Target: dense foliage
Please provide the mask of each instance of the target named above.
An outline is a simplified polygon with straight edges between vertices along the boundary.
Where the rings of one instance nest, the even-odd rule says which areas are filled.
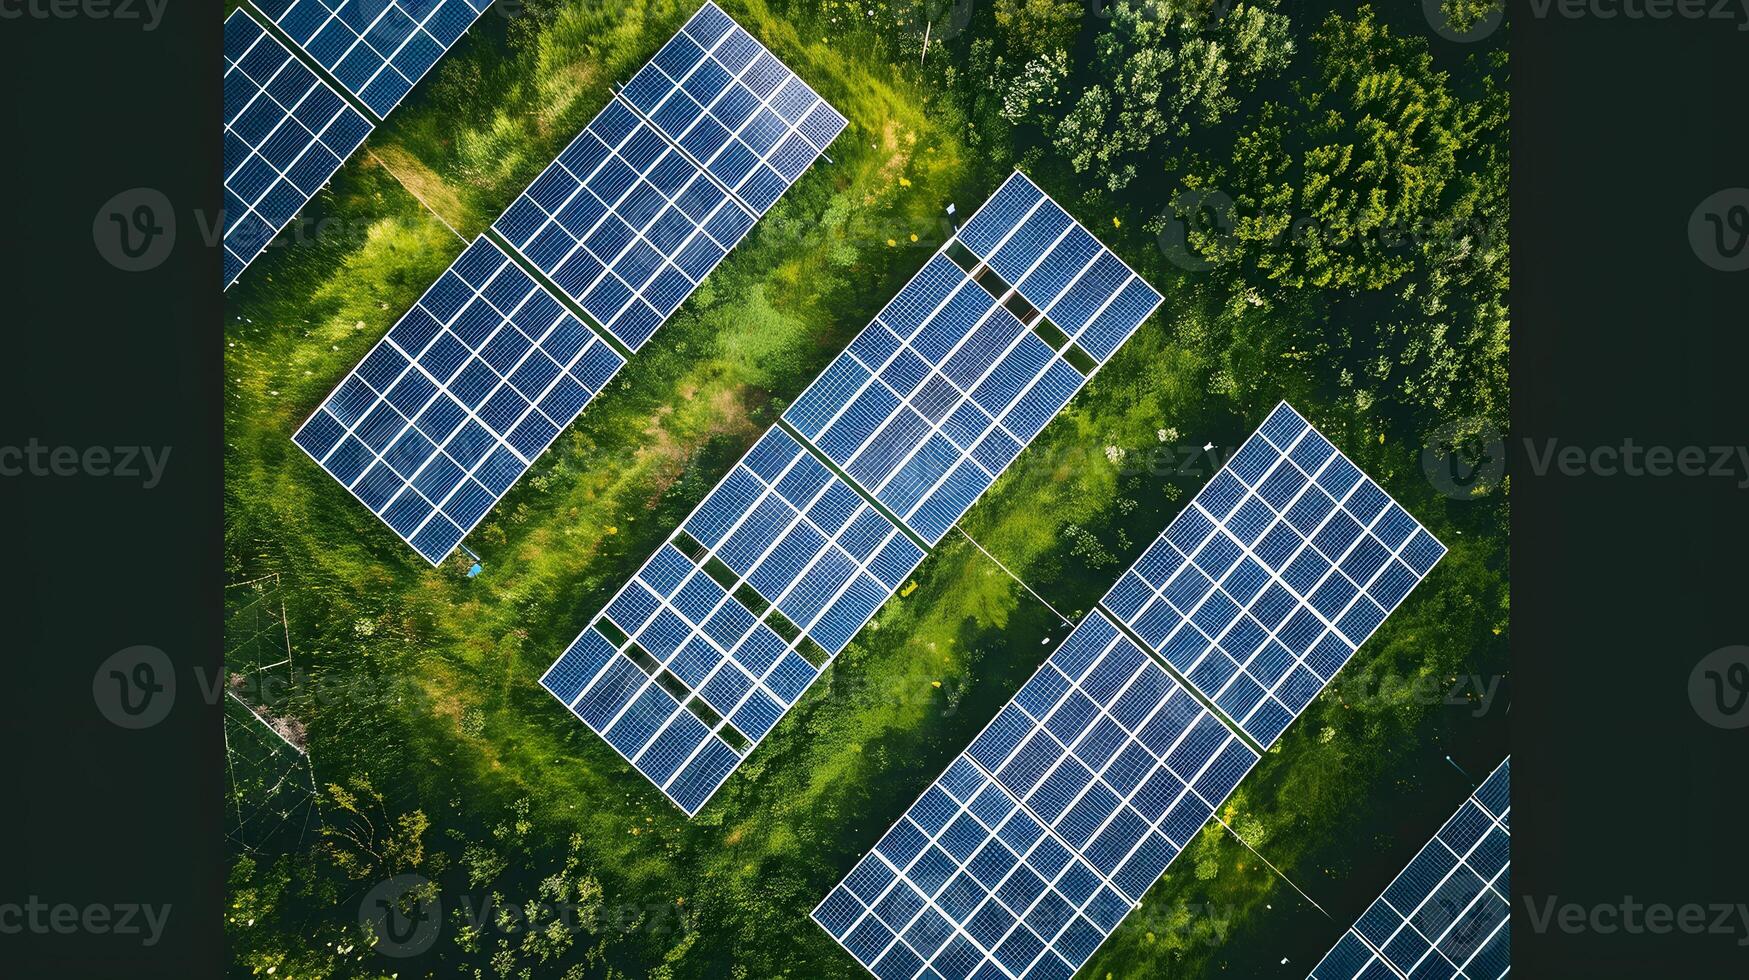
[[[1468,790],[1442,757],[1487,759],[1505,704],[1480,705],[1457,680],[1506,673],[1506,487],[1454,498],[1422,476],[1422,447],[1433,432],[1472,435],[1505,426],[1508,280],[1504,31],[1482,48],[1432,44],[1418,9],[1303,14],[1278,2],[996,0],[872,5],[841,0],[732,0],[724,5],[851,118],[850,130],[469,538],[486,571],[470,580],[461,561],[430,571],[288,441],[297,424],[454,256],[479,232],[697,5],[691,0],[600,6],[565,0],[500,0],[308,209],[331,232],[270,249],[227,297],[227,562],[236,579],[281,572],[303,679],[278,711],[304,719],[322,795],[321,833],[237,860],[229,928],[238,972],[255,976],[862,977],[863,971],[806,918],[813,905],[1024,680],[1066,628],[967,539],[950,535],[696,819],[687,821],[534,684],[557,650],[942,240],[947,202],[966,212],[1018,163],[1168,296],[1166,303],[962,522],[975,540],[1070,618],[1083,613],[1279,398],[1289,398],[1452,548],[1451,554],[1249,777],[1221,815],[1250,847],[1344,920],[1378,889],[1354,869],[1401,862]],[[1246,975],[1322,954],[1332,925],[1215,822],[1087,967],[1087,977]],[[413,873],[446,916],[431,952],[399,961],[372,951],[358,911],[377,883]]]

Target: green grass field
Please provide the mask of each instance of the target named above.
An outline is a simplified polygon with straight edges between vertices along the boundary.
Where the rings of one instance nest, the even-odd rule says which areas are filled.
[[[1042,661],[1066,627],[963,538],[951,534],[700,814],[691,822],[535,684],[541,672],[689,509],[932,252],[947,202],[975,208],[1019,159],[1022,138],[998,139],[954,97],[950,48],[919,69],[906,11],[829,2],[728,2],[725,7],[851,119],[848,131],[467,539],[486,571],[470,581],[459,557],[433,571],[289,441],[298,424],[465,245],[493,219],[695,7],[690,0],[614,5],[499,2],[304,212],[327,233],[270,249],[228,294],[226,447],[227,573],[235,580],[280,573],[302,682],[292,698],[323,785],[367,780],[381,796],[380,817],[363,820],[334,793],[322,805],[330,836],[315,847],[239,863],[230,925],[239,975],[858,977],[865,972],[806,917],[811,908]],[[1227,298],[1218,288],[1165,262],[1138,203],[1088,192],[1069,170],[1032,156],[1028,171],[1167,296],[1167,302],[967,516],[964,530],[1067,615],[1079,617],[1214,471],[1210,462],[1161,464],[1161,448],[1235,445],[1285,396],[1447,543],[1452,553],[1240,787],[1222,818],[1330,912],[1328,919],[1214,823],[1084,970],[1085,977],[1303,976],[1380,883],[1355,872],[1405,857],[1468,790],[1442,756],[1489,758],[1502,718],[1414,693],[1409,680],[1504,674],[1507,615],[1504,493],[1458,502],[1440,495],[1420,473],[1422,419],[1391,417],[1338,398],[1315,361],[1222,338]],[[500,905],[577,892],[593,914],[569,943],[513,926],[449,924],[433,954],[400,962],[363,951],[355,926],[359,898],[377,879],[412,870],[436,881],[449,910],[496,892]],[[1260,312],[1285,336],[1323,332],[1286,303]]]

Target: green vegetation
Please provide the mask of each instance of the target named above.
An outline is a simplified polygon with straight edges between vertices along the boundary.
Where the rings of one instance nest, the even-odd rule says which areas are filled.
[[[305,212],[329,233],[271,249],[231,292],[227,358],[227,564],[235,580],[280,572],[301,681],[272,709],[306,722],[324,830],[302,846],[237,861],[228,923],[239,974],[282,976],[856,977],[863,971],[806,918],[814,904],[1033,670],[1066,628],[967,541],[951,534],[700,815],[689,822],[534,683],[551,659],[735,459],[920,265],[944,234],[942,205],[975,206],[1017,161],[1167,295],[1167,302],[967,517],[965,530],[1066,615],[1084,612],[1219,464],[1200,445],[1230,448],[1286,396],[1453,548],[1449,557],[1241,787],[1223,818],[1340,921],[1371,897],[1350,872],[1418,812],[1420,839],[1456,802],[1443,754],[1481,748],[1499,717],[1417,696],[1413,680],[1505,672],[1505,488],[1465,501],[1442,498],[1419,473],[1420,446],[1435,429],[1505,424],[1505,67],[1497,52],[1439,66],[1414,28],[1362,11],[1301,24],[1270,3],[1227,11],[1122,0],[1108,24],[1061,3],[1021,0],[974,7],[961,33],[932,5],[750,0],[725,6],[852,120],[847,133],[468,539],[487,569],[471,581],[460,559],[432,571],[288,441],[306,415],[464,245],[487,224],[696,6],[691,0],[615,6],[501,0]],[[1194,977],[1319,955],[1338,930],[1215,824],[1088,967],[1084,975]],[[377,880],[419,873],[446,916],[432,953],[403,961],[376,955],[358,924],[359,903]],[[1235,202],[1234,235],[1204,236],[1192,220],[1179,254],[1158,247],[1183,193],[1216,189]],[[1401,220],[1430,229],[1401,249],[1375,233]],[[1284,215],[1317,223],[1310,237],[1272,235]],[[576,913],[565,936],[551,929],[553,907]],[[486,904],[533,914],[469,916]]]

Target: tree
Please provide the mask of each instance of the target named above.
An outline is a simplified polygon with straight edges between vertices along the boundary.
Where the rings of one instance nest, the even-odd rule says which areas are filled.
[[[1504,67],[1503,53],[1481,54],[1461,83],[1435,69],[1424,39],[1392,35],[1365,6],[1350,18],[1332,14],[1314,35],[1316,74],[1295,87],[1295,98],[1262,104],[1238,135],[1223,166],[1197,166],[1182,176],[1180,199],[1199,206],[1208,199],[1231,202],[1218,221],[1184,219],[1189,250],[1230,276],[1232,290],[1265,305],[1301,309],[1293,320],[1275,316],[1245,327],[1276,335],[1249,338],[1248,349],[1279,351],[1277,359],[1253,362],[1258,371],[1280,370],[1280,359],[1303,352],[1338,361],[1338,382],[1358,409],[1407,406],[1421,433],[1456,422],[1469,433],[1505,426],[1505,375],[1509,322],[1505,297],[1510,278],[1507,243],[1507,95],[1491,73]]]
[[[1078,172],[1094,172],[1110,191],[1125,188],[1146,164],[1155,167],[1168,139],[1189,144],[1198,130],[1220,126],[1262,82],[1279,74],[1288,66],[1294,49],[1286,17],[1274,11],[1273,0],[1263,5],[1239,4],[1223,16],[1188,0],[1120,0],[1111,7],[1111,26],[1097,38],[1093,73],[1099,79],[1083,90],[1055,133],[1055,146]]]
[[[1351,19],[1332,14],[1315,36],[1319,71],[1295,105],[1267,104],[1249,131],[1236,140],[1230,166],[1220,179],[1198,177],[1196,186],[1227,184],[1237,211],[1231,237],[1200,242],[1223,260],[1243,253],[1270,279],[1291,287],[1382,289],[1404,276],[1415,264],[1413,248],[1403,246],[1404,237],[1436,237],[1451,229],[1442,205],[1454,177],[1470,111],[1452,93],[1446,73],[1434,71],[1424,40],[1393,36],[1366,6]]]
[[[1041,55],[1063,50],[1072,42],[1079,31],[1085,8],[1074,0],[995,0],[995,18],[1004,35],[1010,52],[1020,61],[1026,61]]]

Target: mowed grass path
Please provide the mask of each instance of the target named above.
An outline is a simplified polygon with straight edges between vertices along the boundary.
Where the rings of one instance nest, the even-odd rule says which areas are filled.
[[[979,204],[1012,164],[966,150],[963,122],[931,100],[929,79],[888,64],[874,27],[856,26],[841,7],[781,9],[756,1],[724,6],[852,120],[849,130],[682,309],[469,537],[487,572],[469,581],[459,559],[433,571],[288,441],[309,412],[464,246],[413,194],[471,239],[515,196],[697,5],[663,0],[644,5],[568,6],[542,17],[487,17],[305,213],[329,228],[312,242],[274,246],[231,292],[227,340],[227,563],[235,577],[283,572],[300,661],[311,673],[311,739],[325,782],[367,772],[401,809],[423,808],[438,825],[477,827],[527,796],[538,831],[560,841],[577,831],[612,900],[667,910],[629,940],[633,958],[653,967],[691,931],[703,936],[670,963],[675,976],[862,976],[860,968],[805,918],[810,908],[1031,672],[1067,630],[976,550],[954,535],[918,570],[916,591],[890,602],[698,817],[690,822],[534,683],[543,669],[731,464],[919,266],[941,235],[941,206]],[[970,532],[1068,614],[1077,617],[1179,508],[1173,497],[1207,478],[1124,472],[1102,448],[1146,446],[1160,426],[1236,443],[1281,393],[1259,393],[1242,417],[1208,404],[1204,365],[1171,339],[1199,300],[1184,293],[1152,320],[967,518]],[[1238,923],[1257,922],[1264,902],[1298,903],[1227,840],[1213,835],[1181,863],[1088,969],[1088,976],[1198,976],[1211,947],[1154,938],[1183,906],[1219,905]],[[1308,852],[1269,820],[1313,836],[1352,819],[1331,808],[1323,828],[1304,822],[1326,804],[1355,803],[1374,776],[1422,744],[1411,737],[1383,756],[1352,751],[1377,736],[1370,728],[1319,742],[1331,718],[1304,720],[1230,808],[1235,823],[1250,815],[1284,868]],[[1462,636],[1426,649],[1428,624],[1464,619],[1456,586],[1437,578],[1367,651],[1409,670],[1454,670]],[[1080,216],[1168,293],[1173,287],[1135,216]],[[1121,564],[1092,567],[1060,533],[1071,522],[1104,537]],[[1282,786],[1279,765],[1315,803],[1284,813],[1252,785]],[[1394,493],[1414,479],[1392,446],[1366,460]]]

